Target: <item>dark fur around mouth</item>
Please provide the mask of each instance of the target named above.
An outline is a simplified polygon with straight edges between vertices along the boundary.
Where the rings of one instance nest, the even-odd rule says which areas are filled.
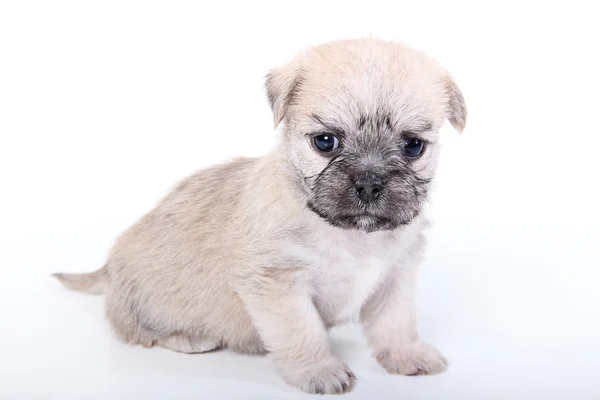
[[[369,171],[383,181],[385,185],[380,198],[371,203],[364,203],[358,197],[352,183],[355,176],[366,173],[359,159],[339,157],[331,160],[323,171],[312,177],[306,177],[305,181],[310,191],[307,207],[331,225],[344,229],[365,231],[370,232],[395,229],[408,224],[419,214],[427,196],[430,180],[418,176],[408,163],[396,160]]]
[[[404,221],[393,221],[392,219],[369,214],[355,215],[343,215],[329,216],[323,213],[310,202],[307,205],[309,209],[331,225],[342,229],[353,230],[360,230],[370,232],[389,230],[395,229],[402,225],[406,225],[410,223],[412,219]]]
[[[407,219],[393,219],[370,214],[354,215],[341,215],[329,216],[323,213],[309,201],[306,206],[324,220],[331,225],[342,229],[353,230],[359,230],[369,232],[392,230],[396,229],[401,226],[408,225],[413,219],[417,217],[419,213],[418,211],[411,217]]]

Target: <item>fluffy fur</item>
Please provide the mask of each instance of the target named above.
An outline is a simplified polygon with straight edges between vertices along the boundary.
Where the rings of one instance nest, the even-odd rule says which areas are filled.
[[[413,295],[415,270],[422,257],[425,242],[422,232],[426,224],[420,213],[436,165],[438,130],[446,118],[461,132],[467,119],[463,96],[447,73],[427,56],[399,44],[375,39],[361,39],[332,42],[308,49],[286,65],[271,71],[265,84],[276,124],[281,132],[279,145],[262,158],[244,158],[200,171],[177,185],[156,207],[119,237],[104,268],[91,274],[56,274],[67,287],[92,293],[106,293],[106,314],[117,335],[127,343],[163,347],[186,353],[203,352],[225,347],[248,353],[270,353],[286,381],[310,393],[341,393],[351,390],[356,380],[350,369],[330,353],[326,329],[359,318],[377,360],[391,373],[412,375],[442,373],[447,363],[436,349],[418,340]],[[368,205],[358,199],[351,183],[356,179],[376,179],[385,184],[380,199]],[[343,146],[334,154],[319,153],[311,143],[315,135],[325,132],[338,134]],[[406,135],[427,141],[423,156],[408,161],[398,149]]]

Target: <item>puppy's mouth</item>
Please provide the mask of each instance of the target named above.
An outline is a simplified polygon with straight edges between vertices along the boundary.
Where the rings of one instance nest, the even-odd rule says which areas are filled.
[[[308,207],[320,217],[331,225],[342,229],[353,230],[358,230],[367,232],[371,232],[395,229],[402,225],[406,225],[410,223],[412,219],[404,221],[404,220],[401,221],[387,217],[367,212],[356,214],[350,214],[328,215],[322,212],[311,203],[308,203]]]
[[[347,228],[351,228],[368,231],[369,232],[389,229],[393,229],[393,222],[391,219],[370,214],[362,214],[358,215],[344,215],[337,217],[329,222],[340,227]]]

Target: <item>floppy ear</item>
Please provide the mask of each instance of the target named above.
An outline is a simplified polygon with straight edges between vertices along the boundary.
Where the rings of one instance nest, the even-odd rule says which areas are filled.
[[[450,77],[445,77],[445,87],[447,98],[447,118],[454,128],[460,133],[462,133],[466,125],[467,113],[467,109],[465,101],[461,91]]]
[[[303,81],[302,72],[296,62],[291,62],[283,66],[272,70],[267,74],[265,84],[267,93],[267,97],[273,113],[275,127],[277,127],[284,117],[290,104],[293,103],[298,90]]]

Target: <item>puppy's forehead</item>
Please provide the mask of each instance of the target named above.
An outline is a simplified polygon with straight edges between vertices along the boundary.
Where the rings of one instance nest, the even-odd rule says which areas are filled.
[[[444,72],[434,61],[423,54],[395,43],[365,40],[334,42],[313,49],[306,53],[299,72],[299,80],[293,96],[292,112],[301,124],[306,125],[307,129],[321,121],[336,124],[339,128],[353,132],[366,126],[383,127],[396,131],[433,130],[440,126],[445,117],[446,94],[443,85]]]

